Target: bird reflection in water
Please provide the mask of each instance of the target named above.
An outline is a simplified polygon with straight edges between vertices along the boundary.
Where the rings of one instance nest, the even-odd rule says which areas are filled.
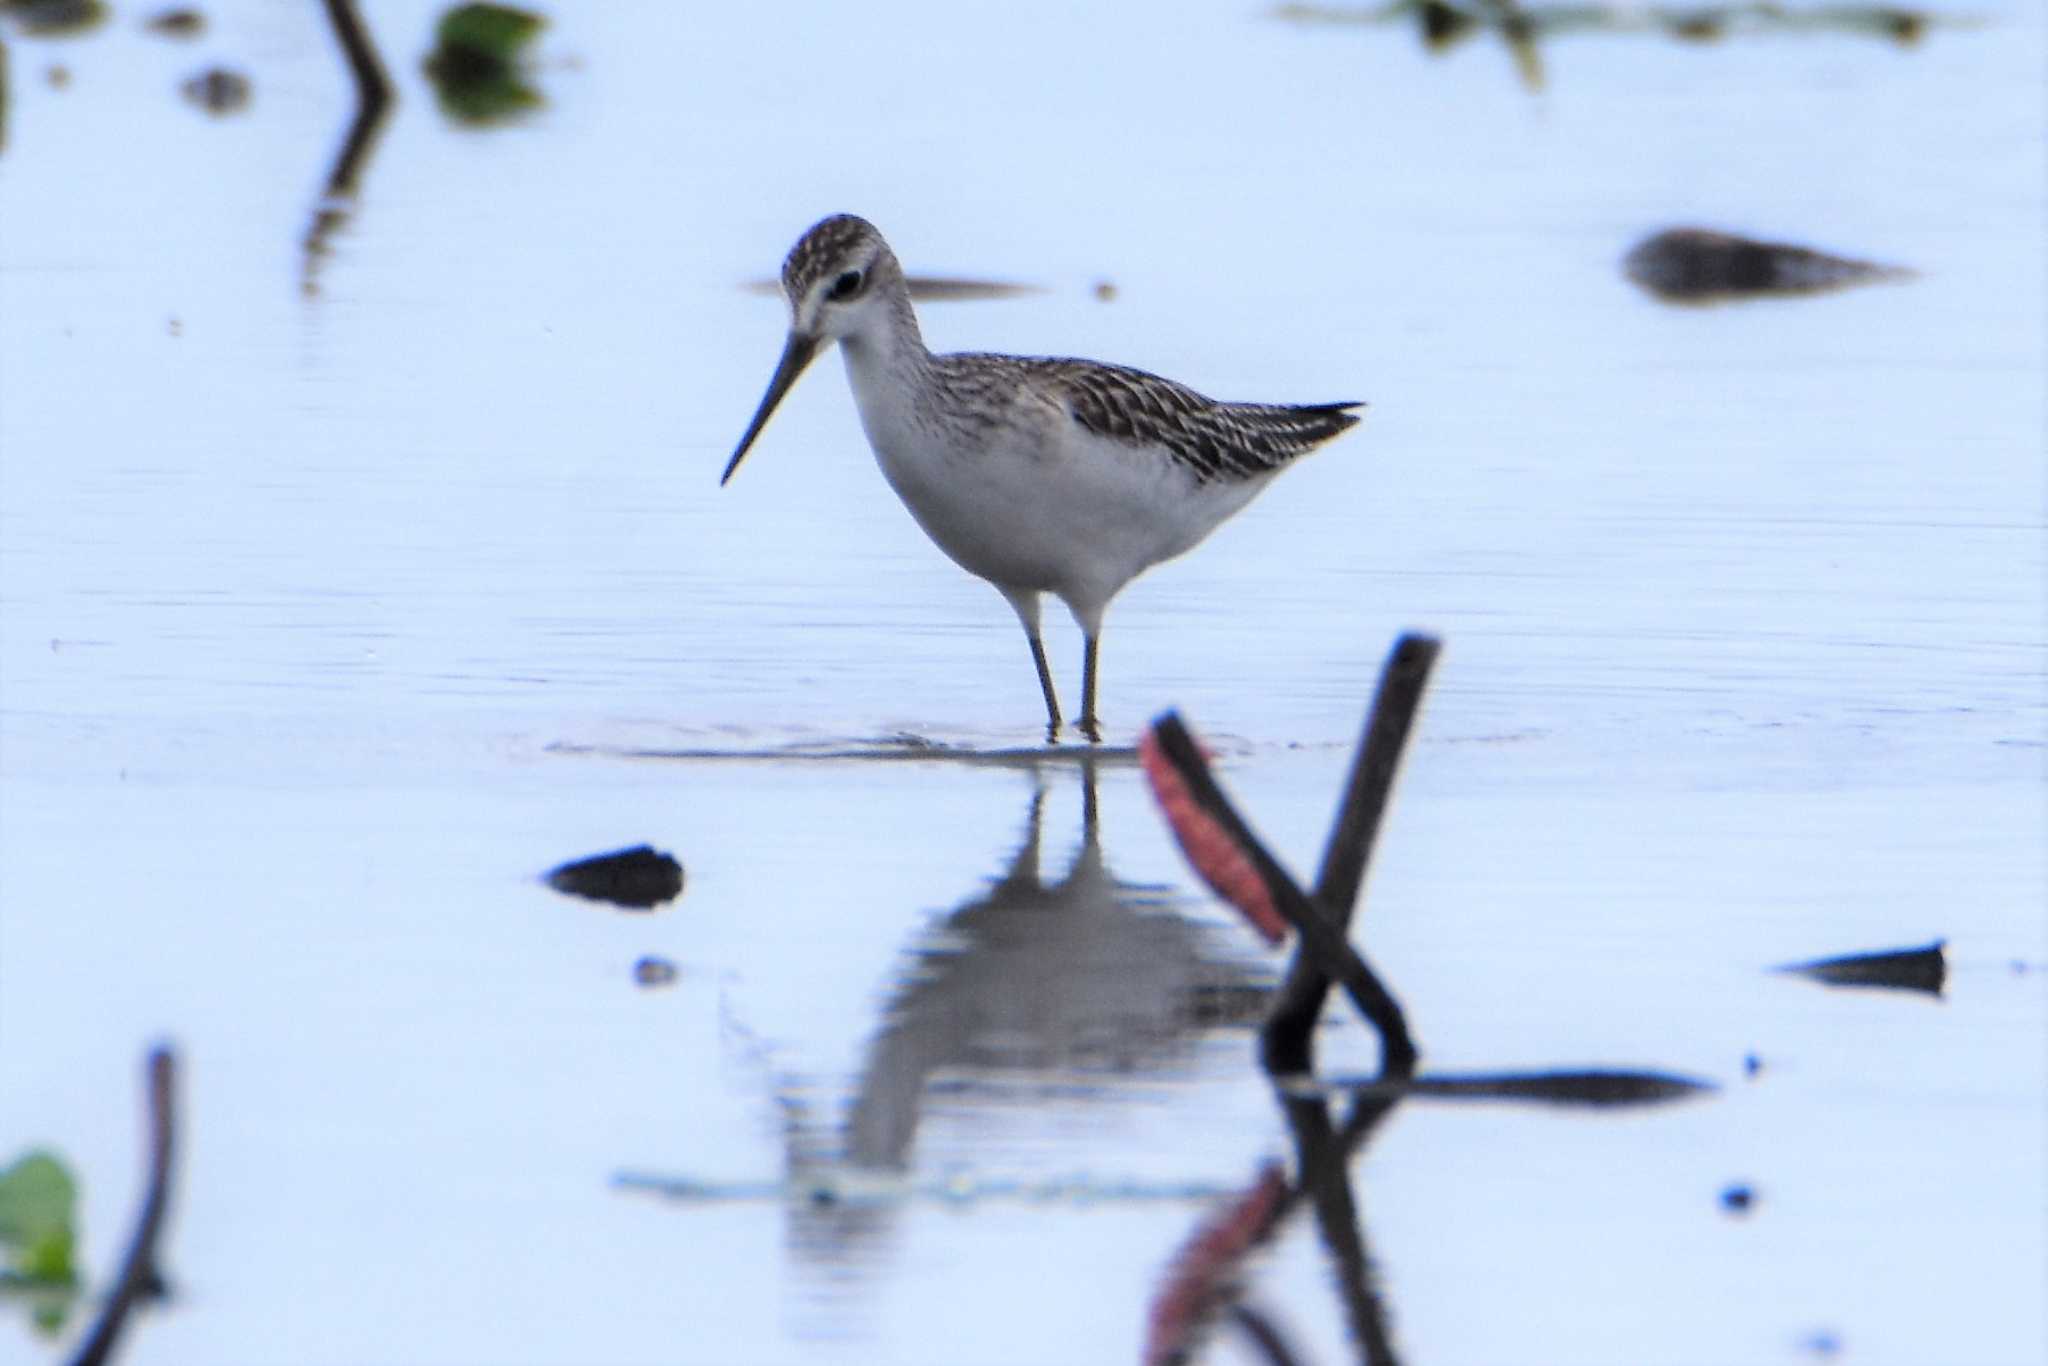
[[[787,1097],[793,1187],[811,1189],[815,1198],[794,1204],[793,1248],[803,1260],[854,1269],[873,1258],[873,1242],[894,1220],[899,1200],[863,1199],[842,1181],[802,1180],[803,1171],[898,1179],[912,1169],[920,1123],[935,1102],[951,1110],[1043,1102],[1050,1094],[1064,1104],[1086,1106],[1128,1098],[1130,1083],[1184,1069],[1204,1032],[1219,1027],[1255,1023],[1273,982],[1254,960],[1228,957],[1210,928],[1176,914],[1167,887],[1120,881],[1108,865],[1097,819],[1096,764],[1080,763],[1082,826],[1079,848],[1063,871],[1049,877],[1043,852],[1049,766],[1035,766],[1021,844],[988,886],[930,925],[906,956],[839,1126],[825,1133],[806,1121],[803,1104]]]

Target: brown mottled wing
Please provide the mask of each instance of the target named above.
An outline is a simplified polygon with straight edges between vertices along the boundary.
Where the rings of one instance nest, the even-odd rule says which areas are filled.
[[[1311,405],[1277,405],[1216,402],[1180,384],[1135,369],[1067,359],[1029,359],[1021,362],[1030,380],[1063,403],[1083,428],[1098,436],[1128,444],[1163,446],[1201,482],[1247,480],[1276,470],[1354,425],[1359,419],[1348,411],[1362,405],[1352,402]]]

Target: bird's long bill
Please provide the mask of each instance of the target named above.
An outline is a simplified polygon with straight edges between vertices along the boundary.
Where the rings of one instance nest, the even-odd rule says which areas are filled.
[[[816,354],[819,346],[819,338],[792,331],[760,405],[721,478],[721,486],[729,481],[781,400]]]

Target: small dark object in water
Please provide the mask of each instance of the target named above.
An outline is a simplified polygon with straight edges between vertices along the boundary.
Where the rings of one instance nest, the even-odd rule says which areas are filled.
[[[1668,31],[1675,37],[1686,41],[1701,42],[1713,41],[1725,35],[1727,20],[1726,14],[1709,11],[1698,11],[1673,17],[1668,23]]]
[[[1720,1195],[1720,1202],[1724,1210],[1732,1214],[1746,1214],[1752,1209],[1756,1198],[1753,1188],[1747,1184],[1737,1183],[1724,1188]]]
[[[1941,996],[1946,979],[1945,940],[1938,940],[1924,947],[1849,955],[1779,966],[1776,971],[1804,976],[1831,986],[1869,987],[1916,991]]]
[[[1672,1073],[1602,1069],[1428,1075],[1386,1083],[1377,1081],[1352,1089],[1354,1095],[1395,1094],[1458,1101],[1497,1101],[1595,1107],[1621,1107],[1661,1103],[1709,1093],[1715,1089],[1711,1083]]]
[[[52,89],[61,90],[68,88],[71,82],[71,73],[68,67],[61,64],[53,64],[44,72],[46,82]]]
[[[527,83],[520,58],[547,21],[539,14],[499,4],[469,3],[447,9],[437,25],[436,46],[424,65],[444,112],[463,122],[479,125],[500,122],[543,104],[541,94]]]
[[[1911,273],[1901,268],[1835,256],[1791,244],[1760,241],[1705,229],[1677,228],[1659,232],[1634,247],[1623,260],[1624,273],[1639,286],[1668,301],[1691,302],[1764,295],[1813,293],[1870,281],[1903,279]]]
[[[196,37],[205,31],[206,23],[204,15],[196,9],[187,7],[166,9],[147,20],[144,26],[148,31],[161,36],[184,39]]]
[[[1842,1346],[1841,1340],[1835,1333],[1825,1330],[1820,1330],[1809,1334],[1800,1341],[1799,1346],[1805,1351],[1815,1356],[1825,1358],[1833,1358],[1841,1352]]]
[[[684,878],[682,866],[673,856],[644,845],[567,863],[552,870],[545,879],[557,891],[634,909],[651,909],[675,898],[682,890]]]
[[[657,987],[671,985],[677,980],[679,973],[675,965],[667,959],[649,955],[641,957],[634,965],[634,976],[637,984],[644,987]]]
[[[1924,13],[1907,10],[1878,11],[1881,26],[1888,35],[1901,44],[1910,44],[1916,42],[1924,35],[1929,19]]]
[[[1762,1060],[1758,1054],[1751,1052],[1744,1055],[1743,1063],[1745,1077],[1753,1078],[1760,1074],[1764,1065]]]
[[[0,0],[0,11],[17,23],[26,34],[39,37],[71,36],[86,32],[102,23],[110,12],[102,0]]]
[[[1118,288],[1113,281],[1104,279],[1096,282],[1093,288],[1093,296],[1099,302],[1112,302],[1117,298]]]
[[[239,112],[248,106],[252,93],[252,85],[248,77],[229,69],[216,67],[188,79],[180,88],[184,97],[207,112],[218,116]]]
[[[1438,51],[1445,49],[1467,33],[1474,23],[1473,17],[1463,9],[1445,3],[1441,0],[1422,0],[1417,11],[1425,44],[1429,50]]]

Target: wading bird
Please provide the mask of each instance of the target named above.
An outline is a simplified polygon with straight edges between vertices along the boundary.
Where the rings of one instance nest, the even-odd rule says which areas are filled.
[[[1080,731],[1093,743],[1102,738],[1096,708],[1098,651],[1104,611],[1116,592],[1145,569],[1188,551],[1259,493],[1284,466],[1355,424],[1357,402],[1293,405],[1216,402],[1179,384],[1139,370],[1083,360],[969,353],[934,356],[925,348],[899,261],[876,229],[862,218],[837,214],[808,229],[788,255],[780,279],[793,317],[785,348],[765,394],[720,481],[729,481],[787,391],[819,351],[838,341],[863,426],[884,475],[923,530],[956,564],[993,585],[1013,607],[1027,635],[1048,715],[1048,741],[1057,741],[1062,719],[1040,632],[1040,595],[1051,592],[1065,603],[1085,636]]]

